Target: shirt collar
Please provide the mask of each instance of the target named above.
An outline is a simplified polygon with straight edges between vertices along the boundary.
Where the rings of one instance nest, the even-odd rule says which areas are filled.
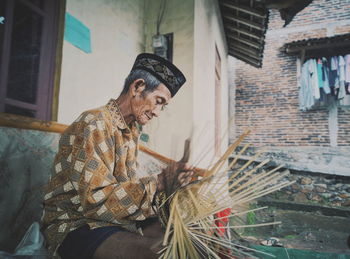
[[[140,133],[138,128],[137,127],[136,122],[131,123],[130,127],[127,125],[121,112],[119,108],[119,106],[116,100],[115,99],[111,99],[107,104],[106,106],[110,113],[112,118],[112,125],[122,130],[124,136],[128,138],[132,138],[136,139],[138,138]]]
[[[116,101],[117,100],[111,99],[107,104],[107,108],[109,111],[112,117],[112,121],[114,125],[115,125],[120,129],[125,130],[123,129],[128,129],[130,130],[128,126],[125,121],[123,116]]]

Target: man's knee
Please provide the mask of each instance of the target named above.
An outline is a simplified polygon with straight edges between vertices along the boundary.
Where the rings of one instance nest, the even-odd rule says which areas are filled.
[[[158,219],[149,219],[148,221],[144,221],[147,223],[143,225],[142,229],[144,237],[157,238],[162,238],[164,234],[164,231]]]
[[[106,259],[133,258],[137,259],[142,258],[158,258],[156,251],[150,249],[156,244],[159,243],[159,238],[142,237],[140,235],[128,232],[117,232],[106,239],[96,250],[94,254],[93,259]]]

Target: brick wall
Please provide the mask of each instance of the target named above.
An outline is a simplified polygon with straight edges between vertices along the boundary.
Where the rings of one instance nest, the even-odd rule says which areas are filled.
[[[231,141],[247,127],[254,131],[246,141],[259,145],[302,146],[329,146],[330,142],[328,126],[328,111],[326,107],[314,111],[302,112],[298,110],[298,93],[296,63],[296,56],[290,56],[283,53],[281,49],[285,43],[304,39],[334,36],[350,32],[350,0],[315,0],[310,5],[295,16],[293,21],[286,28],[282,28],[284,21],[280,19],[279,11],[274,10],[270,11],[269,27],[267,31],[263,65],[262,69],[257,69],[240,61],[236,61],[235,80],[235,85],[231,87],[231,91],[236,91],[235,110],[230,114],[235,114],[235,126],[231,130]],[[338,145],[350,145],[350,110],[338,108]],[[231,92],[230,96],[235,96]]]

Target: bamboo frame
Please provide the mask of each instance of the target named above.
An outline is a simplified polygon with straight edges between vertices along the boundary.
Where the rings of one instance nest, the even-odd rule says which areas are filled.
[[[0,113],[0,126],[16,128],[23,129],[37,130],[42,131],[58,133],[62,133],[69,127],[66,125],[51,121],[45,121],[28,117],[16,115],[5,113]]]

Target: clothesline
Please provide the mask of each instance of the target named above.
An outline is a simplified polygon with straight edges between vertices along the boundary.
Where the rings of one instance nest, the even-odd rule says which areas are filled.
[[[306,111],[312,109],[317,106],[322,102],[328,103],[331,98],[338,100],[342,100],[348,95],[350,95],[350,54],[342,56],[333,56],[328,58],[324,57],[317,58],[313,58],[306,60],[301,69],[301,75],[299,89],[299,106],[302,111]]]

